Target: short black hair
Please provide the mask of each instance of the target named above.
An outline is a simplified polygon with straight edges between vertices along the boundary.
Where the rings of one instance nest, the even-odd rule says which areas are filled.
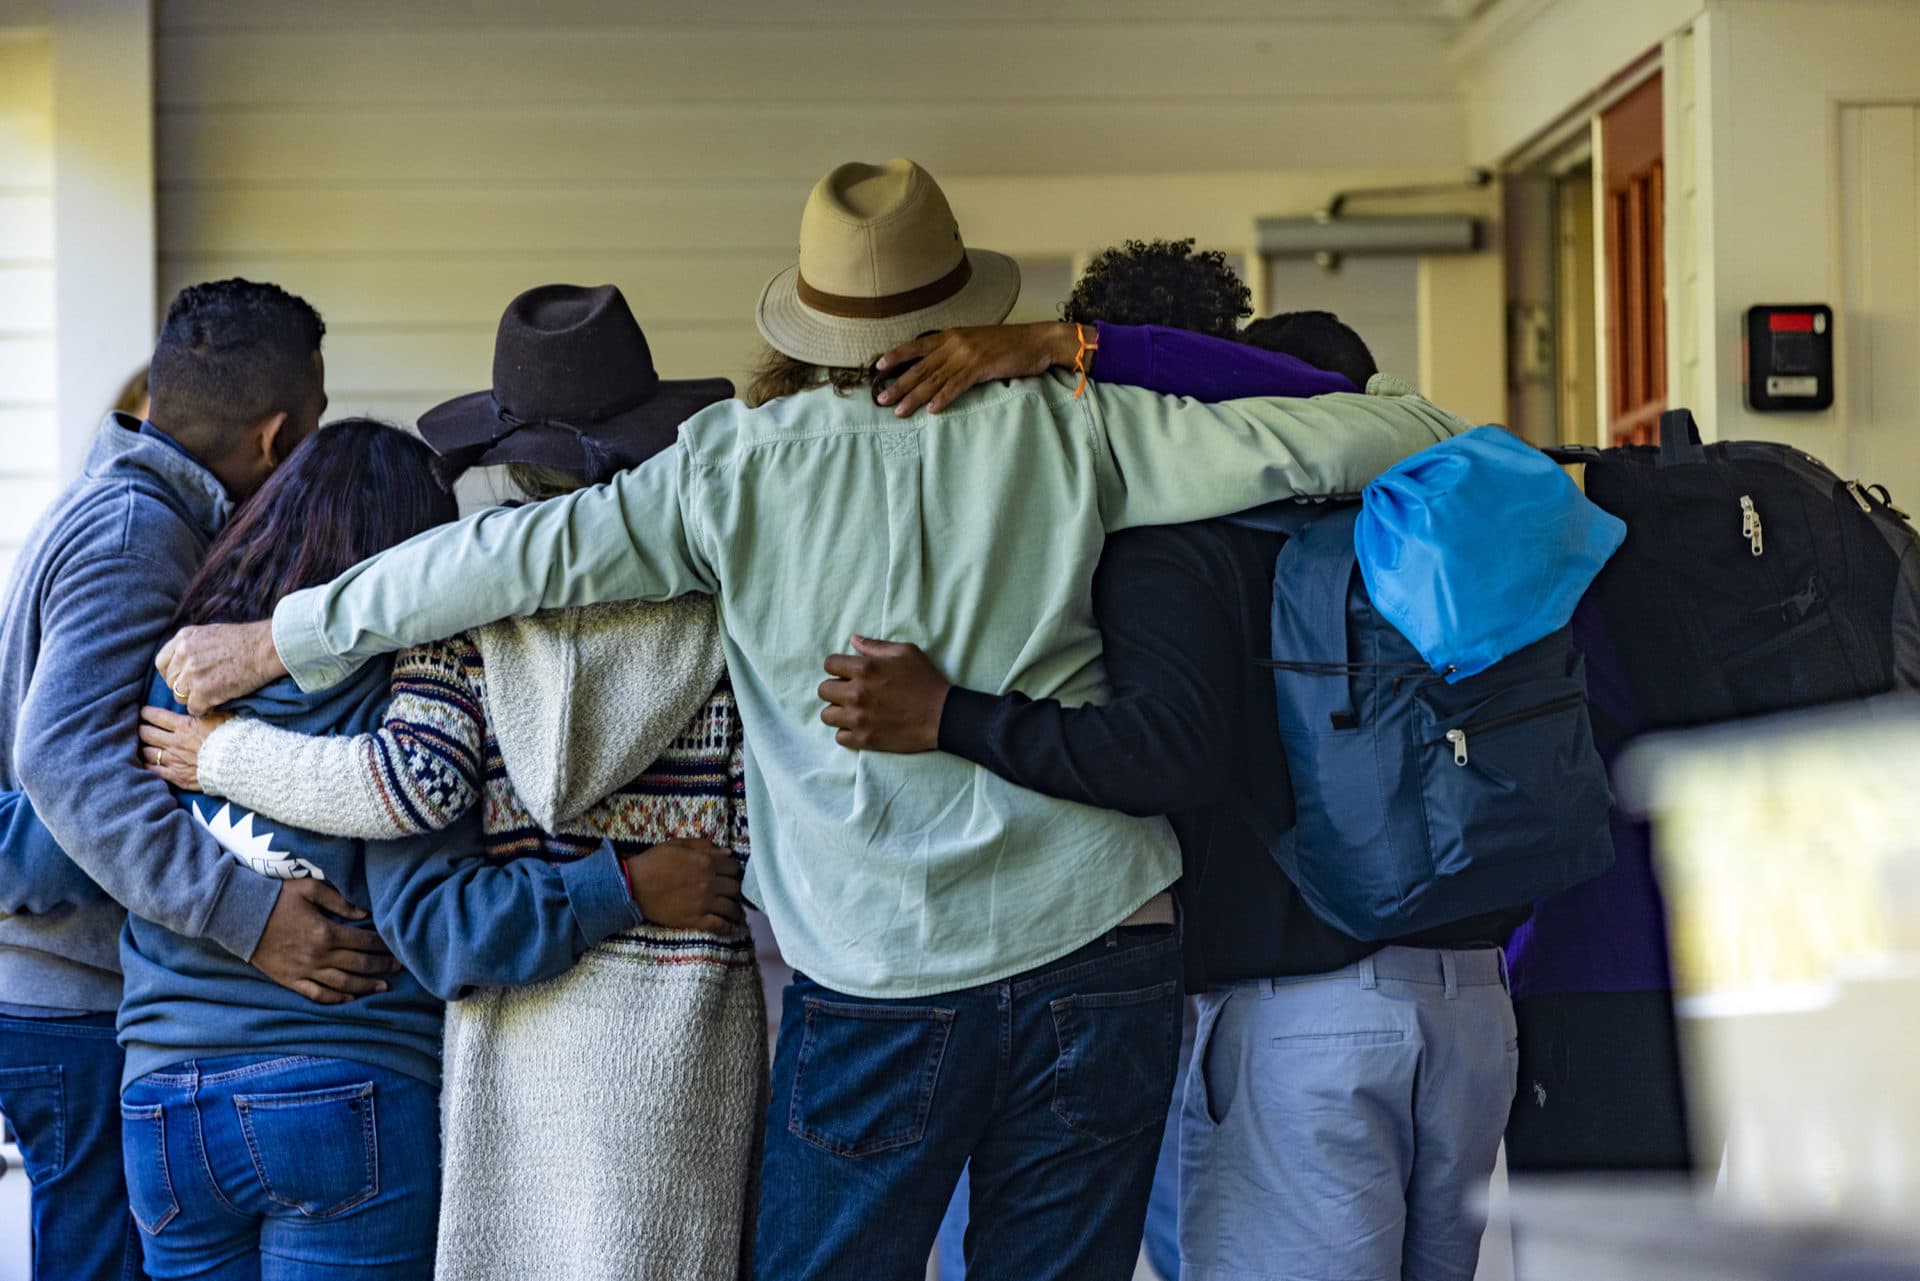
[[[1222,337],[1233,337],[1252,309],[1250,291],[1219,250],[1196,252],[1193,238],[1181,240],[1126,241],[1122,246],[1104,249],[1091,260],[1061,310],[1064,320],[1075,323],[1105,322],[1122,325],[1158,325]]]
[[[1330,311],[1306,310],[1279,314],[1253,322],[1241,334],[1243,341],[1266,350],[1291,355],[1317,368],[1345,376],[1362,392],[1379,369],[1372,354],[1360,336]]]
[[[325,335],[324,321],[310,304],[276,285],[237,278],[193,285],[181,290],[169,306],[150,367],[151,421],[175,437],[223,443],[249,426],[282,411],[297,413],[315,392],[313,359]]]

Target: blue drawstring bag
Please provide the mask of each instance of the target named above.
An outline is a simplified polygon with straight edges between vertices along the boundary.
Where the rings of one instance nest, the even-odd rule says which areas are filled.
[[[1566,626],[1575,603],[1624,534],[1620,523],[1591,504],[1548,458],[1496,428],[1482,428],[1434,446],[1380,477],[1357,502],[1279,505],[1242,514],[1238,522],[1286,534],[1275,562],[1269,667],[1297,821],[1289,831],[1264,831],[1272,854],[1318,917],[1355,938],[1389,941],[1483,915],[1518,909],[1598,874],[1613,863],[1607,772],[1595,746],[1581,657]]]
[[[1625,524],[1587,499],[1566,473],[1546,455],[1498,427],[1479,427],[1418,453],[1384,473],[1365,488],[1353,533],[1357,561],[1372,604],[1449,683],[1466,679],[1564,627],[1594,577],[1625,539]]]

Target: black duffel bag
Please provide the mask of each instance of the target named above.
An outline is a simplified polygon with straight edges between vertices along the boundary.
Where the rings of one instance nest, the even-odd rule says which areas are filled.
[[[1683,408],[1663,415],[1660,445],[1597,449],[1578,447],[1548,451],[1561,462],[1584,464],[1587,497],[1627,524],[1626,542],[1597,578],[1586,602],[1604,632],[1635,711],[1634,724],[1600,727],[1618,742],[1646,730],[1697,725],[1882,694],[1897,688],[1920,688],[1920,538],[1884,489],[1843,479],[1803,451],[1775,442],[1735,441],[1702,446],[1692,414]]]

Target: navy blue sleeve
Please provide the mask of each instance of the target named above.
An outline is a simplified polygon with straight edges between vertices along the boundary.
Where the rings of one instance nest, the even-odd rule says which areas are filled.
[[[1229,794],[1234,783],[1233,734],[1244,713],[1235,703],[1242,663],[1231,584],[1221,585],[1218,568],[1199,552],[1193,538],[1176,530],[1142,529],[1110,538],[1095,580],[1094,600],[1113,697],[1104,705],[1068,708],[1054,700],[1033,700],[1015,692],[998,696],[957,688],[948,695],[939,730],[939,746],[1022,786],[1056,797],[1145,817],[1216,802]]]
[[[106,900],[110,896],[68,857],[41,820],[25,792],[0,792],[0,915],[44,914],[59,907]]]
[[[586,859],[559,865],[534,857],[494,863],[473,854],[482,844],[478,806],[442,832],[367,845],[366,868],[374,923],[394,954],[424,987],[443,1000],[455,1000],[474,988],[523,985],[559,975],[602,939],[641,923],[620,862],[609,841]]]

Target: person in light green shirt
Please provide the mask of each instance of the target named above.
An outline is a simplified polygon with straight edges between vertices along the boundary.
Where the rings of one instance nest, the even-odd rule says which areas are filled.
[[[1106,535],[1127,527],[1208,519],[1290,496],[1344,493],[1466,425],[1384,377],[1369,393],[1208,405],[1054,373],[971,389],[938,416],[898,417],[842,377],[754,408],[727,401],[687,420],[676,446],[606,485],[519,509],[489,511],[396,548],[277,608],[270,634],[186,632],[161,655],[162,669],[198,710],[283,667],[308,690],[339,681],[370,657],[534,610],[699,592],[715,597],[749,746],[748,801],[756,841],[745,884],[797,971],[776,1055],[757,1265],[765,1277],[918,1276],[959,1168],[971,1154],[979,1247],[1019,1260],[1022,1277],[1129,1276],[1178,1045],[1178,950],[1164,893],[1180,872],[1168,825],[1047,798],[946,754],[895,756],[844,751],[819,716],[819,658],[857,634],[918,643],[958,685],[1080,704],[1106,696],[1090,583]],[[761,308],[761,330],[792,362],[845,370],[925,330],[999,321],[1013,301],[980,251],[964,251],[938,188],[916,165],[839,168],[816,188],[803,223],[800,269],[775,279]]]

